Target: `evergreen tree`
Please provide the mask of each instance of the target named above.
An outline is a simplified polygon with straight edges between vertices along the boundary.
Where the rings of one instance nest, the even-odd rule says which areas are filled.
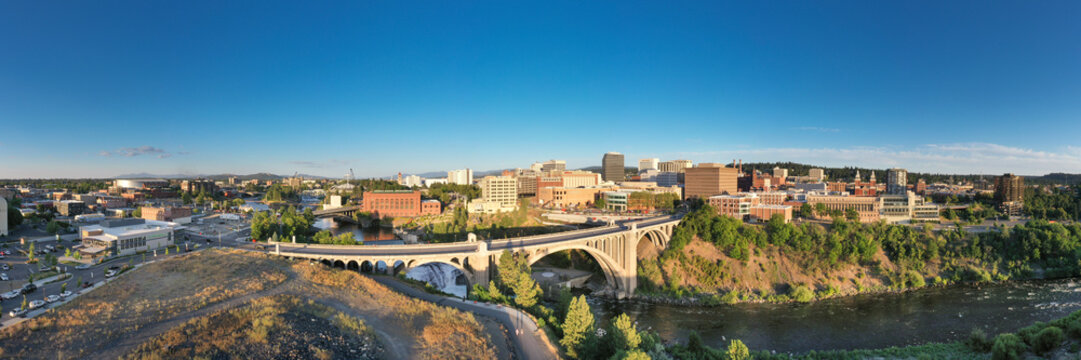
[[[579,297],[572,299],[562,326],[563,334],[560,344],[565,348],[569,357],[574,358],[578,358],[578,350],[585,341],[587,337],[592,335],[594,330],[594,318],[589,306],[584,295],[579,296]]]
[[[749,350],[747,346],[738,339],[733,339],[730,344],[727,351],[728,359],[733,360],[747,360],[751,358]]]
[[[637,348],[641,342],[641,338],[630,319],[624,312],[616,317],[609,327],[609,331],[606,337],[612,349],[617,352],[631,350]]]
[[[519,278],[516,285],[513,289],[516,296],[515,303],[524,308],[529,308],[535,305],[542,292],[539,286],[531,277],[531,273],[527,271],[519,273]]]

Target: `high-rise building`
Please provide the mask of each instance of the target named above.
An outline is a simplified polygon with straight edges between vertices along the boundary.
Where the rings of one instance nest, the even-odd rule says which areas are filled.
[[[813,182],[821,182],[825,178],[824,174],[824,170],[819,168],[813,168],[809,170],[809,180]]]
[[[638,163],[638,172],[640,173],[644,171],[651,170],[658,170],[659,160],[658,158],[648,158],[644,159],[640,159]]]
[[[894,195],[905,195],[907,191],[907,173],[906,169],[894,168],[888,170],[887,187],[887,193]]]
[[[686,168],[691,168],[693,163],[689,160],[673,160],[671,161],[666,161],[658,163],[658,169],[662,172],[669,172],[684,173]]]
[[[625,180],[625,162],[623,154],[616,152],[609,152],[604,155],[602,159],[602,176],[604,181],[621,182]]]
[[[777,167],[776,166],[773,170],[773,177],[782,179],[786,179],[788,176],[788,170],[783,168]]]
[[[737,180],[738,176],[738,171],[736,168],[726,167],[722,164],[714,163],[700,163],[695,167],[686,169],[685,180],[685,198],[706,198],[717,195],[726,194],[735,194],[738,190]]]
[[[517,178],[508,176],[487,176],[480,180],[479,184],[482,194],[482,198],[471,201],[467,209],[471,213],[479,212],[484,213],[494,213],[512,211],[517,209],[517,201],[518,187]]]
[[[995,200],[1001,203],[1010,202],[1018,202],[1023,201],[1024,187],[1023,178],[1015,175],[1011,173],[1007,173],[997,178],[995,182],[995,189],[994,194]]]
[[[550,160],[542,163],[541,162],[540,171],[544,172],[561,171],[566,171],[566,162],[562,160]]]
[[[463,185],[472,185],[473,181],[473,171],[467,167],[466,169],[456,170],[449,171],[447,177],[447,181],[452,184]]]

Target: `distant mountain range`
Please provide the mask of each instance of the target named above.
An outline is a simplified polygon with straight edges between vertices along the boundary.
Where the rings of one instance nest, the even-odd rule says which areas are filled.
[[[237,177],[241,180],[250,180],[254,179],[263,180],[278,180],[291,177],[293,175],[279,175],[267,173],[260,173],[244,175],[228,174],[207,175],[203,174],[198,175],[190,174],[159,174],[138,173],[134,174],[124,174],[113,177],[118,179],[133,178],[151,178],[174,179],[190,179],[201,178],[215,180],[225,180],[231,177]],[[306,174],[297,175],[307,179],[325,179],[328,177]]]

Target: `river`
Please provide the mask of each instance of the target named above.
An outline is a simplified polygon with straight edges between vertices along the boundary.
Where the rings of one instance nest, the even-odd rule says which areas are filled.
[[[330,230],[332,234],[337,235],[348,232],[354,233],[355,239],[370,242],[376,241],[387,242],[392,242],[398,238],[390,228],[383,227],[367,228],[362,228],[355,224],[347,223],[341,223],[337,222],[331,218],[318,218],[314,224],[314,226],[322,230]]]
[[[992,336],[1002,332],[1011,332],[1037,321],[1046,321],[1062,317],[1081,308],[1081,279],[1016,282],[994,284],[939,287],[901,293],[868,294],[825,300],[807,304],[742,304],[710,307],[657,304],[591,298],[589,302],[599,322],[605,324],[610,317],[625,311],[642,329],[653,329],[664,339],[685,342],[691,331],[697,331],[706,344],[723,349],[731,339],[740,339],[752,349],[775,350],[779,352],[806,352],[812,350],[879,348],[961,340],[977,326]]]

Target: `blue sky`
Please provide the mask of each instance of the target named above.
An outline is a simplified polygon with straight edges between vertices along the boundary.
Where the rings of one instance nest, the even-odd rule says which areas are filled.
[[[795,161],[833,166],[906,167],[913,171],[1038,174],[1081,170],[1081,1],[756,2],[452,2],[213,2],[101,1],[66,3],[0,2],[0,177],[107,177],[125,173],[192,174],[273,172],[339,176],[353,167],[359,177],[465,168],[484,170],[527,166],[534,161],[565,158],[571,168],[598,165],[604,151],[624,152],[630,166],[641,157],[703,161]]]

